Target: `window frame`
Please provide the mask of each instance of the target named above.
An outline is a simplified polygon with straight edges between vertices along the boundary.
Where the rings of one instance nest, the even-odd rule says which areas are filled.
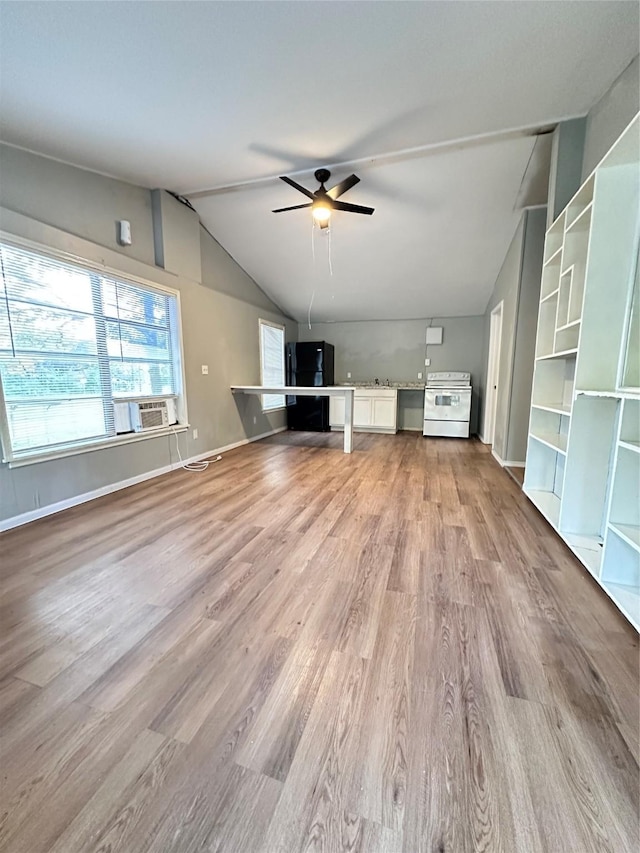
[[[125,433],[61,444],[54,447],[14,452],[11,440],[1,375],[0,380],[0,444],[2,451],[1,459],[10,469],[36,463],[80,454],[187,431],[189,427],[186,393],[186,381],[182,326],[181,295],[179,290],[138,275],[124,272],[116,267],[102,263],[0,230],[0,243],[40,254],[47,258],[74,265],[86,270],[175,298],[175,323],[170,323],[171,346],[176,387],[174,393],[161,395],[142,395],[126,397],[111,397],[113,404],[141,400],[145,401],[175,399],[178,423],[169,427],[146,432]]]
[[[261,318],[259,318],[258,323],[259,325],[258,330],[259,334],[258,339],[260,362],[260,385],[264,385],[264,374],[262,336],[262,326],[266,326],[277,329],[282,332],[283,338],[282,358],[283,386],[286,384],[286,368],[285,357],[286,335],[286,327],[282,324]],[[260,395],[262,413],[269,413],[286,410],[286,395]],[[282,397],[282,404],[271,406],[265,406],[265,396],[277,396]]]

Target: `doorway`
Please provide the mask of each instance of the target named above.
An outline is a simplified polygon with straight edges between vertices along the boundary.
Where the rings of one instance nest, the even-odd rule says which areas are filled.
[[[494,445],[497,405],[499,390],[499,374],[502,332],[503,300],[491,311],[490,322],[490,335],[487,374],[487,389],[483,428],[483,437],[484,443]]]

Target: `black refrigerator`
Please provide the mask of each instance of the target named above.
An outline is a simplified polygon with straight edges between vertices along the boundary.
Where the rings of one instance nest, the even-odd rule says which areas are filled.
[[[317,342],[286,343],[286,384],[292,386],[318,387],[323,386],[330,386],[334,384],[334,346],[323,341]],[[287,421],[289,430],[329,431],[329,397],[296,396],[290,395],[287,399]]]

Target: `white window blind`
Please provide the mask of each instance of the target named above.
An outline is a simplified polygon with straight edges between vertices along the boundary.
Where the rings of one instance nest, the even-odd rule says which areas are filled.
[[[285,331],[284,327],[259,320],[260,340],[261,372],[261,384],[267,386],[281,386],[285,384],[285,368],[284,361]],[[262,405],[264,412],[285,406],[285,395],[270,395],[264,394],[262,398]]]
[[[178,314],[175,295],[110,276],[96,270],[5,243],[0,243],[0,374],[4,407],[4,455],[8,459],[105,439],[115,435],[113,403],[120,397],[170,396],[177,393],[173,328]]]

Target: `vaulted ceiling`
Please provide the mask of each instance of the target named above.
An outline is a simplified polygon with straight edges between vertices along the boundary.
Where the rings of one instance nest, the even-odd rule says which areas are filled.
[[[226,249],[284,310],[302,321],[311,306],[316,321],[468,315],[483,312],[524,204],[539,201],[528,193],[533,172],[544,168],[549,146],[535,133],[562,119],[586,114],[638,51],[638,5],[634,2],[491,2],[294,2],[180,2],[2,3],[0,14],[0,104],[3,112],[2,139],[9,143],[145,186],[165,188],[189,197],[204,223]],[[313,232],[308,210],[273,215],[271,209],[303,203],[305,198],[277,177],[288,174],[313,191],[317,186],[312,172],[322,165],[332,169],[331,185],[355,171],[362,180],[342,200],[376,208],[372,217],[336,212],[329,233]]]

